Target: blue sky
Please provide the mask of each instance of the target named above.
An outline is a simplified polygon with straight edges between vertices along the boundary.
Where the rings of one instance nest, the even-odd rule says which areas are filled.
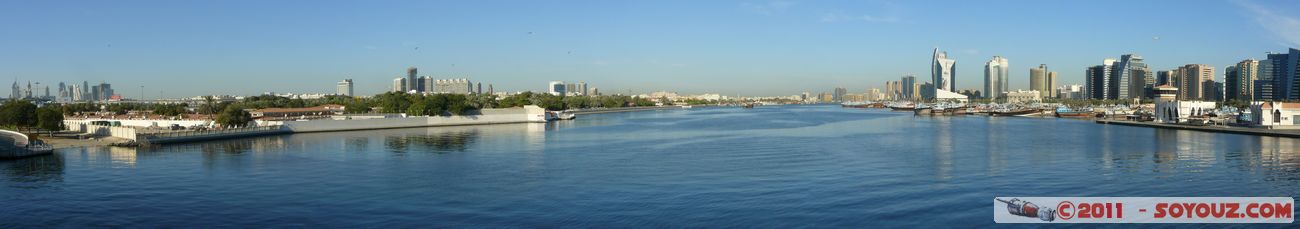
[[[910,73],[927,80],[931,50],[937,46],[957,59],[957,88],[982,88],[982,65],[994,55],[1008,57],[1012,68],[1012,89],[1028,88],[1028,69],[1043,64],[1060,73],[1062,83],[1080,83],[1085,67],[1125,53],[1139,53],[1157,70],[1169,69],[1183,64],[1204,63],[1221,68],[1247,58],[1262,58],[1265,52],[1300,46],[1300,5],[1290,1],[1114,1],[467,1],[3,1],[0,8],[0,79],[43,82],[107,81],[128,98],[139,97],[141,85],[149,98],[216,94],[258,94],[263,92],[332,93],[337,80],[353,78],[359,94],[380,93],[410,65],[420,68],[421,74],[444,78],[466,78],[495,85],[498,91],[543,90],[549,80],[584,81],[607,92],[677,91],[683,93],[721,93],[731,95],[779,95],[829,91],[837,85],[858,93]]]

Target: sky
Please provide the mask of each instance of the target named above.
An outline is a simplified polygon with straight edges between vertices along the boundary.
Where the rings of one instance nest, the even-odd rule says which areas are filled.
[[[1028,89],[1029,69],[1044,63],[1059,75],[1060,84],[1082,84],[1084,68],[1127,53],[1140,54],[1157,71],[1193,63],[1214,65],[1221,81],[1223,68],[1247,58],[1262,59],[1266,52],[1283,52],[1300,44],[1300,5],[1292,1],[1239,0],[1135,1],[1109,0],[1077,1],[794,1],[631,1],[317,1],[295,0],[257,1],[125,1],[0,1],[0,79],[56,85],[60,82],[108,82],[126,98],[184,97],[213,94],[252,95],[264,93],[334,93],[336,81],[353,78],[358,95],[382,93],[410,66],[436,78],[467,78],[502,91],[543,91],[549,81],[584,82],[607,93],[644,93],[663,90],[685,94],[712,93],[747,96],[771,96],[826,92],[838,86],[860,93],[910,73],[927,82],[932,51],[937,47],[957,60],[957,89],[982,89],[984,63],[996,55],[1008,58],[1011,69],[1011,89]]]

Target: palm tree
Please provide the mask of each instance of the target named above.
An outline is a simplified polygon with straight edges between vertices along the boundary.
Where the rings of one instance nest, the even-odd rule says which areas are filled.
[[[209,117],[210,120],[214,120],[214,110],[213,112],[214,106],[214,99],[213,97],[209,95],[210,96],[204,96],[204,99],[207,111],[206,113]]]

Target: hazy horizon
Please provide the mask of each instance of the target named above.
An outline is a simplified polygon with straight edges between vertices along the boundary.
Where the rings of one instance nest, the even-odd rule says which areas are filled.
[[[1165,1],[1137,2],[1109,1],[1078,2],[858,1],[840,2],[786,1],[638,1],[506,2],[386,1],[364,2],[336,1],[289,2],[285,1],[178,2],[166,1],[24,1],[0,3],[0,19],[10,22],[0,26],[6,34],[0,38],[0,79],[39,82],[57,92],[57,82],[108,82],[125,98],[139,98],[142,85],[148,98],[218,94],[251,95],[267,92],[334,93],[336,81],[352,78],[359,96],[385,92],[393,78],[404,76],[407,66],[436,78],[466,78],[495,86],[496,91],[543,91],[548,81],[585,82],[608,93],[672,91],[684,94],[713,93],[748,96],[775,96],[826,92],[838,86],[859,93],[912,73],[919,83],[929,81],[929,60],[935,46],[957,60],[957,89],[982,89],[984,63],[996,55],[1009,59],[1012,89],[1028,89],[1028,69],[1044,64],[1059,74],[1060,85],[1081,84],[1084,68],[1130,53],[1142,55],[1155,71],[1190,64],[1207,64],[1216,68],[1215,80],[1223,80],[1223,68],[1247,58],[1262,59],[1265,52],[1284,52],[1300,43],[1300,4],[1283,1]]]

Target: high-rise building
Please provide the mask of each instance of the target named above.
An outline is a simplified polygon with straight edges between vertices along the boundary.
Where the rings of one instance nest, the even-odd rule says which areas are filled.
[[[893,87],[897,84],[897,81],[886,81],[885,84],[885,90],[881,93],[885,94],[886,97],[890,97],[893,94],[898,92],[893,91]]]
[[[562,81],[551,81],[548,85],[548,93],[552,94],[553,95],[566,95],[567,90],[565,83]]]
[[[1207,91],[1204,93],[1203,100],[1212,101],[1222,101],[1224,98],[1224,83],[1220,82],[1216,82],[1211,80],[1212,81],[1204,81],[1202,86]]]
[[[69,97],[65,83],[61,82],[59,82],[58,88],[57,101],[64,101]]]
[[[949,59],[946,52],[940,52],[936,47],[934,50],[931,66],[932,83],[935,90],[943,90],[955,93],[956,89],[955,80],[955,59]],[[931,95],[938,94],[931,91]]]
[[[71,101],[82,101],[84,100],[83,95],[84,97],[83,90],[81,86],[82,85],[72,84],[70,88],[71,95],[70,96]]]
[[[1175,73],[1176,69],[1171,71],[1157,71],[1155,82],[1155,85],[1159,86],[1162,85],[1174,85],[1177,78]]]
[[[900,81],[901,92],[902,96],[898,99],[914,99],[916,93],[916,85],[915,76],[911,75],[907,75],[902,77]]]
[[[586,96],[587,96],[589,92],[587,89],[588,89],[588,85],[584,82],[579,82],[576,89],[579,95]]]
[[[81,86],[82,94],[82,101],[90,101],[95,100],[92,91],[93,88],[88,84],[88,81],[83,81],[82,88]]]
[[[832,96],[832,102],[843,102],[844,95],[847,94],[847,90],[844,88],[836,87],[838,88],[834,88]]]
[[[449,94],[471,94],[473,91],[473,83],[467,79],[440,79],[434,81],[434,85],[435,91],[432,93]]]
[[[94,85],[96,86],[91,86],[90,91],[90,96],[89,101],[97,101],[101,100],[100,96],[101,94],[101,90],[99,85]]]
[[[1236,65],[1234,65],[1225,67],[1224,74],[1224,100],[1238,100],[1238,96],[1241,90],[1239,82],[1239,74],[1238,69]]]
[[[1256,94],[1255,89],[1256,81],[1261,79],[1260,73],[1261,61],[1253,59],[1247,59],[1225,69],[1224,90],[1224,99],[1229,100],[1246,101],[1253,100]]]
[[[1042,97],[1048,97],[1052,95],[1049,87],[1051,87],[1048,82],[1048,72],[1047,68],[1045,64],[1040,64],[1040,66],[1030,69],[1030,82],[1029,86],[1031,91],[1039,91]]]
[[[1284,75],[1285,63],[1288,58],[1288,54],[1284,53],[1268,53],[1266,59],[1259,62],[1258,69],[1258,78],[1254,83],[1254,99],[1257,100],[1271,101],[1277,99],[1284,99],[1281,93],[1281,88],[1278,88],[1282,79],[1281,75]]]
[[[428,93],[432,93],[436,92],[436,84],[434,78],[431,76],[422,76],[417,79],[419,86],[420,92]]]
[[[407,76],[404,81],[406,86],[402,87],[403,91],[422,91],[418,88],[417,77],[417,71],[418,71],[416,67],[409,67],[407,70]]]
[[[108,100],[112,98],[115,93],[110,84],[102,82],[102,83],[97,86],[98,90],[98,93],[96,93],[96,100]]]
[[[1104,60],[1102,65],[1093,66],[1088,68],[1085,74],[1086,78],[1085,81],[1086,93],[1089,99],[1117,99],[1117,96],[1114,77],[1112,77],[1112,70],[1115,60],[1110,58]]]
[[[353,89],[353,83],[352,79],[344,79],[344,80],[337,83],[336,88],[336,94],[346,96],[354,96]]]
[[[986,63],[984,71],[984,84],[983,97],[988,98],[995,99],[1002,96],[1002,94],[1008,90],[1009,66],[1008,60],[1006,58],[999,56],[994,56],[991,60]]]
[[[1141,56],[1134,54],[1124,54],[1112,70],[1116,71],[1112,75],[1118,77],[1117,98],[1122,99],[1145,98],[1146,84],[1145,80],[1150,77],[1151,72]]]
[[[1046,83],[1047,94],[1042,97],[1047,98],[1053,98],[1057,96],[1057,91],[1056,85],[1058,84],[1057,77],[1057,72],[1047,72]]]
[[[400,78],[395,78],[392,83],[391,91],[394,92],[401,92],[406,91],[407,88],[408,90],[407,82],[407,78],[403,78],[399,77]]]
[[[1285,54],[1277,54],[1269,55],[1269,61],[1272,62],[1270,71],[1275,82],[1274,90],[1278,90],[1274,94],[1281,94],[1277,100],[1300,100],[1300,50],[1292,48]]]
[[[21,88],[19,86],[17,79],[15,79],[15,81],[12,86],[11,92],[10,99],[20,99],[22,96]]]
[[[1213,82],[1214,76],[1214,68],[1204,64],[1189,64],[1179,68],[1178,71],[1180,74],[1178,88],[1179,100],[1212,100],[1214,92],[1212,87],[1206,87],[1207,85],[1212,86],[1212,83],[1207,84],[1206,81]]]

